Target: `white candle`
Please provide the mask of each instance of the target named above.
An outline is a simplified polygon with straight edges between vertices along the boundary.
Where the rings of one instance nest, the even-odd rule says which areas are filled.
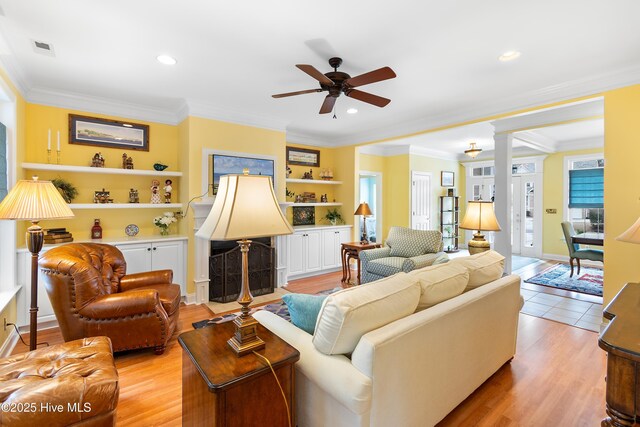
[[[51,150],[51,129],[49,129],[48,132],[48,142],[47,149],[50,150]]]
[[[60,132],[58,129],[57,134],[57,151],[60,151]]]

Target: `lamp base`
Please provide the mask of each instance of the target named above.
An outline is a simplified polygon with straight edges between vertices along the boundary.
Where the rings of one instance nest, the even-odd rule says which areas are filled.
[[[227,342],[228,344],[238,357],[243,356],[253,351],[259,350],[265,348],[265,342],[257,336],[257,326],[258,322],[251,316],[245,317],[241,315],[237,317],[234,321],[236,328],[234,335]]]
[[[486,241],[483,234],[478,233],[474,233],[474,236],[472,240],[468,241],[468,248],[470,255],[472,255],[490,250],[490,242]]]

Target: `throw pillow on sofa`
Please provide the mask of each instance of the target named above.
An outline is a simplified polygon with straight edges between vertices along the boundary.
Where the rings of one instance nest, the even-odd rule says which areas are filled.
[[[446,263],[427,267],[412,271],[409,275],[418,279],[421,286],[422,293],[416,311],[420,311],[462,294],[469,282],[469,270],[461,264]]]
[[[327,297],[327,295],[315,295],[290,293],[283,296],[282,299],[288,308],[291,321],[294,325],[310,334],[313,334],[318,316],[323,303]]]
[[[457,258],[451,261],[450,264],[461,265],[465,267],[469,270],[469,282],[464,292],[466,292],[500,278],[504,271],[504,256],[495,251],[491,250],[466,257]]]
[[[328,296],[323,305],[319,314],[312,342],[317,350],[325,354],[348,354],[354,350],[362,335],[415,312],[420,297],[421,289],[417,279],[409,276],[405,273],[399,273],[392,276],[372,282],[364,286],[357,286],[340,291]]]

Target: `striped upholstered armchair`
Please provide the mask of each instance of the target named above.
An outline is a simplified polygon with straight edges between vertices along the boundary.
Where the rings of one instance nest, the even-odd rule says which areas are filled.
[[[418,230],[402,227],[391,227],[384,247],[376,249],[361,251],[359,255],[361,262],[361,283],[368,283],[401,272],[409,272],[413,270],[436,264],[447,262],[449,257],[443,251],[442,235],[440,231],[434,230]]]

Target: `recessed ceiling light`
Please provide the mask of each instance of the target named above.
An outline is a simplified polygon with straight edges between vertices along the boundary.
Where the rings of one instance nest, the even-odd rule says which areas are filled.
[[[168,55],[159,55],[158,57],[157,55],[157,60],[161,63],[167,65],[174,65],[177,63],[176,59]]]
[[[349,108],[347,111],[348,114],[355,114],[359,111],[355,108]]]
[[[520,52],[515,50],[505,52],[501,55],[500,55],[498,59],[503,62],[506,62],[514,60],[518,58],[521,54]]]

